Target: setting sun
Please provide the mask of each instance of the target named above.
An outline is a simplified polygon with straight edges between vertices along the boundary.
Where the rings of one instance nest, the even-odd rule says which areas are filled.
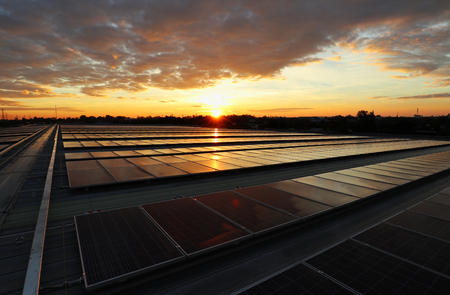
[[[221,116],[222,111],[220,110],[215,109],[217,110],[212,110],[211,112],[213,117],[217,118]]]

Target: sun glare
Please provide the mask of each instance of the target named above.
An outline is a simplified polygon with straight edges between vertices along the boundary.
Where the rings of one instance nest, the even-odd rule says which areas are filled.
[[[220,110],[215,109],[217,110],[212,110],[211,112],[213,117],[217,118],[221,116],[222,111]]]

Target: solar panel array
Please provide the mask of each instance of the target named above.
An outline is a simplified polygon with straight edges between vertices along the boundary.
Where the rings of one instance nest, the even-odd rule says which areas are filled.
[[[32,126],[13,127],[9,128],[0,128],[0,151],[1,151],[16,143],[37,132],[45,128],[45,126],[39,125],[34,125]]]
[[[109,265],[127,263],[127,252],[134,251],[128,243],[134,244],[133,228],[138,228],[135,232],[150,231],[149,239],[155,240],[156,231],[163,244],[156,246],[148,243],[145,251],[153,251],[153,247],[158,247],[167,252],[173,251],[173,245],[188,258],[209,251],[245,240],[261,233],[275,230],[330,211],[353,202],[357,202],[369,197],[373,197],[382,192],[413,181],[404,175],[414,175],[416,171],[426,171],[420,167],[408,169],[407,173],[395,172],[378,167],[373,175],[382,176],[384,180],[373,179],[370,173],[360,172],[355,168],[251,187],[193,197],[143,205],[135,207],[75,217],[84,272],[90,279],[85,281],[86,289],[103,285],[134,273],[153,269],[153,265],[161,266],[172,262],[172,258],[145,265],[137,270],[119,272],[109,271]],[[398,215],[385,223],[405,224],[405,220],[415,220],[413,230],[420,229],[430,236],[434,235],[445,241],[450,241],[449,228],[439,222],[445,220],[435,217],[419,218],[410,214],[422,215],[408,210],[408,216]],[[389,162],[385,164],[413,167],[417,162],[426,166],[429,172],[419,178],[450,168],[450,151]],[[447,216],[440,210],[422,207],[414,208],[441,216]],[[115,262],[99,262],[97,258],[93,258],[100,250],[105,258]],[[116,255],[118,245],[124,245],[120,255]],[[135,221],[128,221],[129,214],[137,216]],[[378,257],[390,264],[391,257]],[[420,222],[427,223],[431,225],[423,230]],[[377,164],[363,167],[369,169]],[[436,196],[438,201],[444,198]],[[432,222],[426,218],[434,218]],[[358,176],[351,175],[354,171]],[[450,221],[445,221],[450,227]],[[134,224],[139,222],[139,228]]]
[[[296,294],[300,289],[302,293],[316,294],[319,286],[332,286],[330,293],[369,294],[450,294],[450,188],[445,190],[425,200],[371,228],[305,261],[296,264],[246,288],[236,294]]]
[[[269,149],[212,152],[206,147],[189,148],[189,150],[177,151],[173,149],[141,150],[90,152],[74,153],[66,154],[66,158],[84,163],[75,169],[71,161],[66,162],[70,188],[74,188],[153,179],[214,172],[283,164],[341,157],[398,150],[434,146],[448,144],[444,141],[401,141],[373,144],[352,144],[340,146],[339,150],[333,147],[324,146]],[[390,166],[380,167],[376,165],[368,168],[361,168],[360,172],[377,174],[377,170],[391,171],[390,175],[396,174],[401,168]],[[82,169],[83,165],[91,165],[95,165],[99,169]],[[414,180],[418,176],[405,173],[404,178]],[[417,171],[414,166],[408,167],[407,171]],[[194,149],[201,152],[193,153]],[[90,159],[84,161],[79,159]],[[422,172],[415,172],[416,175]],[[389,176],[389,172],[384,174]]]

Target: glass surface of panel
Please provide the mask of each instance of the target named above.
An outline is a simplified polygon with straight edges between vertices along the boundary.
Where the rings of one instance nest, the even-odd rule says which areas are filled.
[[[450,206],[438,204],[437,203],[429,202],[424,201],[408,209],[409,210],[421,213],[435,217],[445,219],[449,221],[450,221]]]
[[[183,162],[181,163],[173,163],[170,165],[180,169],[181,169],[191,174],[204,173],[209,172],[213,172],[218,170],[202,165],[192,162]]]
[[[83,265],[83,269],[86,286],[88,287],[135,272],[161,265],[174,260],[181,259],[185,257],[149,218],[146,214],[136,207],[108,211],[100,213],[83,215],[75,217],[76,228]]]
[[[194,197],[194,199],[202,203],[244,227],[255,233],[262,231],[295,221],[300,220],[297,218],[264,205],[253,200],[229,191],[210,194]]]
[[[187,154],[185,155],[176,155],[175,157],[187,160],[188,161],[196,162],[197,161],[205,160],[206,158],[199,155]]]
[[[418,232],[423,234],[441,239],[450,242],[450,223],[449,221],[428,216],[418,213],[411,211],[407,210],[403,212],[385,221],[385,222],[403,227],[403,228]]]
[[[69,185],[71,188],[82,187],[86,187],[100,185],[111,184],[116,183],[113,177],[106,171],[102,167],[102,169],[78,170],[68,170]]]
[[[408,174],[383,170],[370,168],[367,166],[365,167],[361,167],[353,168],[353,170],[375,174],[381,175],[389,177],[393,177],[405,179],[410,180],[416,180],[422,177]]]
[[[268,186],[300,196],[326,205],[334,206],[334,207],[349,203],[358,200],[358,198],[324,189],[289,180],[287,181],[283,181],[267,184]]]
[[[262,185],[258,186],[250,187],[235,190],[235,192],[284,211],[295,215],[302,218],[316,214],[333,208],[333,207],[299,197],[295,195],[273,188]]]
[[[384,223],[382,223],[354,237],[355,239],[413,262],[450,276],[450,244],[443,241],[397,227]]]
[[[217,246],[232,242],[244,237],[251,237],[249,233],[238,227],[189,198],[143,205],[141,206],[181,248],[188,254],[192,254],[201,251],[213,248]]]
[[[187,162],[187,160],[179,158],[172,156],[160,156],[156,157],[152,157],[152,159],[159,161],[163,163],[169,164],[172,163],[176,163]]]
[[[66,160],[81,159],[88,159],[92,158],[92,155],[90,153],[86,152],[82,152],[78,153],[65,153],[65,158]]]
[[[101,159],[99,160],[98,160],[101,164],[103,166],[106,168],[122,167],[133,166],[135,165],[129,162],[124,159]]]
[[[225,170],[239,169],[243,167],[241,167],[227,163],[218,161],[216,160],[207,160],[203,161],[199,161],[195,163],[206,166],[220,171]]]
[[[98,169],[102,169],[102,167],[97,160],[87,160],[83,161],[72,161],[66,162],[66,167],[68,171],[83,170]]]
[[[119,146],[118,144],[111,141],[96,141],[102,146],[108,147],[113,146]]]
[[[449,194],[445,194],[441,192],[435,195],[428,199],[426,200],[429,202],[434,202],[436,203],[445,205],[450,206],[450,196]]]
[[[117,154],[117,155],[121,157],[136,156],[141,156],[141,154],[134,151],[115,151],[113,152]]]
[[[242,167],[248,168],[249,167],[257,167],[263,165],[261,164],[256,163],[252,162],[249,162],[244,160],[231,158],[223,158],[219,161],[235,165]]]
[[[409,180],[398,178],[376,174],[365,172],[358,171],[351,169],[347,169],[343,170],[339,170],[334,173],[351,176],[370,180],[374,180],[390,184],[397,185],[401,185],[410,182],[410,180]]]
[[[363,294],[447,294],[450,290],[450,280],[440,275],[417,266],[352,240],[348,240],[306,261],[313,266],[342,283]]]
[[[142,180],[154,178],[154,176],[141,169],[135,166],[129,166],[127,167],[107,168],[108,172],[120,183],[121,182],[126,182]]]
[[[188,173],[182,170],[172,166],[165,164],[160,164],[158,165],[146,165],[140,166],[140,167],[148,172],[153,175],[159,178],[166,177],[178,176],[183,175],[187,175]]]
[[[341,294],[354,294],[321,274],[302,264],[299,264],[293,267],[265,280],[250,288],[238,293],[240,295],[254,295],[271,294],[275,295],[288,294],[332,294],[336,295]]]
[[[450,195],[450,187],[446,189],[442,191],[441,190],[441,194],[445,194]]]
[[[136,165],[141,166],[154,165],[161,164],[161,162],[155,160],[149,157],[134,157],[132,158],[126,158],[127,161],[131,162]]]
[[[416,169],[412,169],[409,167],[398,167],[402,165],[396,165],[388,164],[380,163],[382,164],[372,165],[367,167],[385,170],[396,172],[404,173],[413,175],[422,176],[427,176],[431,174],[432,174],[432,172],[421,170]]]
[[[314,176],[305,177],[293,179],[295,181],[321,188],[330,190],[336,192],[353,196],[360,198],[363,198],[380,192],[380,191],[372,189],[354,185],[337,181],[325,179]]]
[[[353,176],[349,176],[341,174],[334,172],[329,172],[331,173],[318,174],[317,177],[333,180],[356,185],[374,189],[381,191],[387,190],[396,187],[396,185],[388,184],[386,183],[373,180],[370,180],[362,178],[358,178]]]
[[[160,155],[162,154],[154,150],[134,150],[137,152],[143,155]]]
[[[79,142],[65,142],[63,144],[65,149],[66,148],[80,148],[84,146]]]
[[[91,155],[95,158],[104,158],[117,157],[117,154],[114,153],[110,151],[104,151],[102,152],[90,152]]]
[[[101,146],[100,144],[95,141],[81,141],[81,144],[85,147],[97,147]]]

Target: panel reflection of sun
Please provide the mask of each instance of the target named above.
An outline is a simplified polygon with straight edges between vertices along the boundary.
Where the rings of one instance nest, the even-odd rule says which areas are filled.
[[[222,111],[217,109],[211,111],[213,117],[217,118],[221,116]]]

